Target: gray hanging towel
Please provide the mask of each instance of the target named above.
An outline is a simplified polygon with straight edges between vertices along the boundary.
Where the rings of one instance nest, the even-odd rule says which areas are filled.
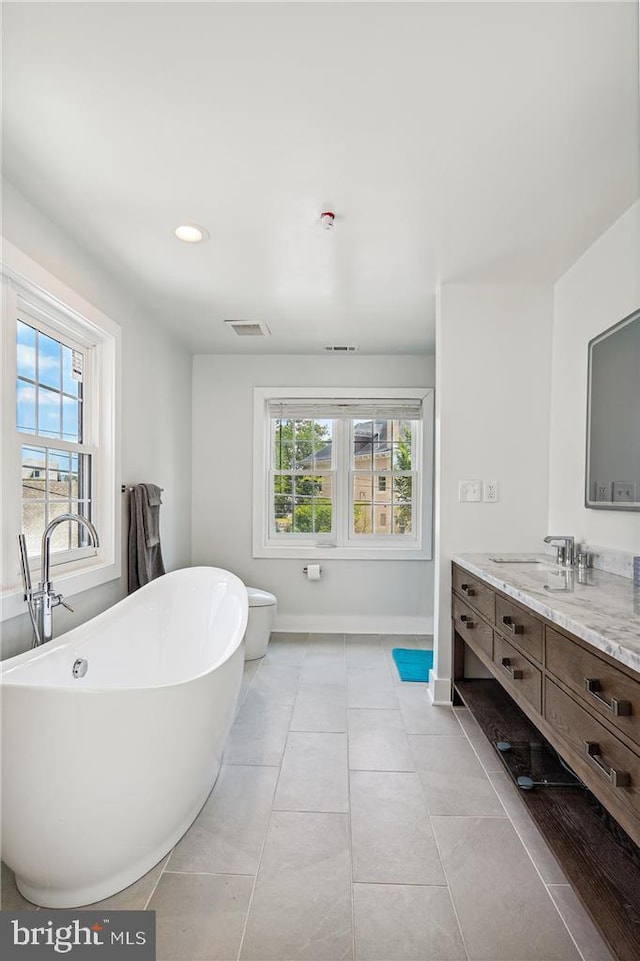
[[[165,573],[160,544],[159,515],[161,502],[161,488],[154,484],[142,483],[134,486],[130,493],[129,510],[128,573],[128,593],[130,594],[148,582]]]

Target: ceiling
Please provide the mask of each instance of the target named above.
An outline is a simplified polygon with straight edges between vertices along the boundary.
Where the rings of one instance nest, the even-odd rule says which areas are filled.
[[[441,282],[552,282],[639,196],[638,3],[3,3],[4,80],[3,141],[6,177],[104,266],[161,324],[171,327],[193,352],[314,353],[329,344],[357,345],[363,353],[414,353],[434,350],[435,286]],[[273,334],[267,338],[239,338],[223,324],[225,318],[265,322]],[[186,221],[205,225],[211,238],[198,246],[175,240],[173,227]],[[334,228],[322,231],[318,215],[328,208],[336,213]]]

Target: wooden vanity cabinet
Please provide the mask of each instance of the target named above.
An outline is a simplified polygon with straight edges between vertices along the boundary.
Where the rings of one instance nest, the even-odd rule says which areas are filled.
[[[452,610],[455,648],[454,663],[454,681],[464,678],[464,645],[468,646],[555,749],[636,843],[640,845],[640,675],[502,592],[454,563],[452,574]]]

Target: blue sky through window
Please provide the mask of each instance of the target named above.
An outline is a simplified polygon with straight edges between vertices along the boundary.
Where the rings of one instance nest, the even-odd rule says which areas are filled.
[[[82,441],[82,402],[81,383],[72,377],[73,357],[74,349],[18,320],[17,329],[17,373],[18,377],[16,398],[17,416],[17,430],[27,433],[37,433],[45,437],[58,438],[77,443]]]
[[[62,373],[61,344],[39,331],[38,338],[38,379],[41,384],[53,388],[57,391],[61,390]]]

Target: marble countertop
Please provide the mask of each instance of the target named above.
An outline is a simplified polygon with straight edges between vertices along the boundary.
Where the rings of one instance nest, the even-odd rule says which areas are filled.
[[[631,579],[597,570],[565,569],[556,565],[548,555],[465,554],[452,557],[455,563],[536,612],[622,663],[640,673],[640,588],[635,588]],[[496,562],[495,557],[501,557],[510,562]],[[526,562],[513,562],[519,558],[526,558]]]

